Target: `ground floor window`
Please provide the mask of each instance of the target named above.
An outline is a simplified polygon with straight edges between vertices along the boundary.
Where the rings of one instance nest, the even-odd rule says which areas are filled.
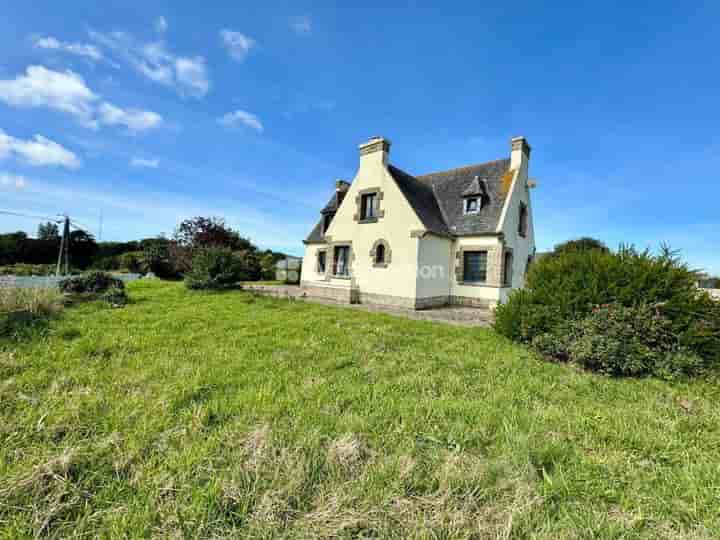
[[[349,246],[337,246],[334,248],[333,269],[333,274],[336,276],[345,277],[349,276],[349,269],[348,265],[349,259]]]
[[[317,272],[320,274],[324,274],[326,270],[326,252],[324,251],[319,251],[317,254]]]
[[[465,251],[463,254],[463,282],[472,283],[484,283],[487,279],[487,265],[488,251]]]

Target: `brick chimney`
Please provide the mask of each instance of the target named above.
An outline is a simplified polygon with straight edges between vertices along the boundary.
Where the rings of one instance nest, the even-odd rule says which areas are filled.
[[[386,167],[388,163],[388,158],[391,142],[387,139],[378,136],[370,138],[366,143],[359,145],[360,157],[360,167],[362,168],[367,165],[376,164],[381,164]]]
[[[530,156],[531,148],[525,137],[520,136],[511,138],[511,159],[510,168],[515,169],[520,168],[523,164],[527,166]]]

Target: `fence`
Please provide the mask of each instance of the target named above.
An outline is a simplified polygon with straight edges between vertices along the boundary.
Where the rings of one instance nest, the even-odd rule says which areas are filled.
[[[0,288],[52,288],[57,287],[58,283],[68,276],[14,276],[10,275],[8,276],[0,276]],[[140,274],[113,274],[113,276],[125,282],[135,281],[143,276]]]

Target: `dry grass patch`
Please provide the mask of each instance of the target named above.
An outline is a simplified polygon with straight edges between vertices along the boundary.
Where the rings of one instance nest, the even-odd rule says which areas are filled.
[[[330,464],[339,468],[347,472],[353,472],[360,468],[371,456],[371,452],[362,439],[354,434],[347,434],[332,441],[327,450],[327,459]]]

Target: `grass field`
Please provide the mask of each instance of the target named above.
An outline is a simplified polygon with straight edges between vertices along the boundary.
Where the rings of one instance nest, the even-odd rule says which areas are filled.
[[[720,536],[720,388],[716,382],[670,383],[654,380],[611,380],[542,361],[486,330],[461,328],[339,308],[256,297],[238,291],[219,294],[186,292],[180,284],[136,282],[128,286],[133,303],[115,311],[95,302],[73,306],[33,337],[19,342],[0,341],[0,538],[47,537],[448,538],[715,538]]]

